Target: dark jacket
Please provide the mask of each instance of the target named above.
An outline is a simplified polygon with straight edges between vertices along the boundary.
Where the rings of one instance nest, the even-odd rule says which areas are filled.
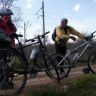
[[[15,26],[12,22],[13,21],[9,20],[7,16],[3,16],[0,21],[0,29],[3,29],[8,35],[12,33],[12,32],[16,32],[17,30]],[[11,43],[13,45],[15,45],[15,41],[13,37]]]

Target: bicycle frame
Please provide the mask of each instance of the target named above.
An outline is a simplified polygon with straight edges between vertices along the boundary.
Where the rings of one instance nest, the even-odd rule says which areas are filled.
[[[36,42],[28,45],[22,46],[22,44],[19,42],[19,40],[18,40],[19,46],[20,48],[19,49],[20,49],[24,59],[24,58],[27,64],[27,67],[29,64],[28,60],[27,60],[26,56],[25,57],[24,50],[23,50],[25,47],[31,46],[31,45],[40,44],[38,45],[39,48],[37,49],[42,52],[41,53],[43,57],[43,59],[45,63],[45,69],[38,69],[38,72],[40,72],[40,71],[45,71],[48,70],[48,65],[47,65],[46,57],[45,56],[47,55],[48,56],[47,50],[46,47],[44,45],[39,35],[37,36],[37,38],[35,38],[36,39]],[[33,39],[32,39],[33,40]],[[34,42],[34,41],[33,41]]]
[[[42,52],[41,53],[43,57],[44,63],[45,61],[45,67],[47,68],[41,69],[41,71],[45,71],[49,68],[48,67],[46,59],[45,55],[46,56],[47,55],[48,57],[47,49],[42,42],[39,36],[38,35],[39,44],[40,42],[38,50]]]
[[[71,63],[71,66],[70,67],[75,67],[75,65],[77,65],[78,64],[78,61],[80,58],[85,52],[88,49],[88,47],[92,47],[93,48],[93,46],[92,46],[92,41],[87,41],[85,42],[79,46],[72,50],[73,50],[69,52],[64,57],[59,63],[58,66],[60,66],[60,65],[68,56],[71,59],[72,63],[70,62]],[[70,56],[74,53],[76,54],[80,48],[84,47],[84,49],[81,51],[81,53],[78,54],[78,56],[74,59]],[[85,46],[85,47],[84,46]],[[94,51],[94,50],[93,51]]]

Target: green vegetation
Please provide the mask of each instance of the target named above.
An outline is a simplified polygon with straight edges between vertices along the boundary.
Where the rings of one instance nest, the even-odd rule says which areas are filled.
[[[33,91],[35,92],[29,92],[29,95],[27,96],[63,96],[62,92],[60,92],[60,90],[58,88],[54,87],[50,86],[52,87],[42,88],[38,90]]]
[[[66,92],[64,92],[64,96],[96,96],[96,76],[94,75],[85,75],[81,77],[76,80],[73,81],[72,84],[71,84]]]
[[[79,78],[72,79],[71,83],[69,80],[70,83],[68,83],[68,86],[66,90],[64,92],[64,89],[61,90],[60,86],[59,88],[55,86],[54,88],[54,86],[43,88],[42,88],[38,90],[32,91],[31,89],[31,93],[30,91],[27,96],[96,96],[96,76],[94,75],[82,75],[84,76],[80,76]]]

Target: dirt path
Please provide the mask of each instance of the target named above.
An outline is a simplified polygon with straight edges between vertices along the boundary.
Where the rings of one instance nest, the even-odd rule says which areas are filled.
[[[31,90],[32,90],[40,88],[44,86],[53,85],[57,85],[58,87],[58,83],[55,82],[55,81],[51,79],[43,72],[44,73],[39,73],[37,77],[35,78],[28,79],[25,87],[21,94],[18,96],[28,96],[26,95],[30,89]],[[65,86],[63,85],[69,82],[67,81],[71,81],[70,80],[78,77],[82,75],[83,74],[84,74],[82,71],[83,67],[79,67],[72,69],[71,72],[70,72],[68,77],[63,79],[59,85],[60,86]]]
[[[51,79],[43,72],[44,73],[39,73],[37,77],[36,78],[28,79],[25,87],[21,94],[18,96],[28,96],[26,95],[30,90],[39,89],[37,88],[42,88],[43,86],[54,85],[58,85],[55,81]],[[79,77],[79,76],[84,74],[82,71],[83,67],[77,67],[79,68],[75,68],[70,71],[72,72],[70,72],[68,77],[63,79],[59,85],[61,86],[65,84],[63,83],[67,84],[65,83],[69,83],[67,82],[73,78]]]

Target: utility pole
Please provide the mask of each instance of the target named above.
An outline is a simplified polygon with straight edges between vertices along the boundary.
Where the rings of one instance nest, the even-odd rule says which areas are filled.
[[[45,19],[44,6],[44,1],[42,1],[42,14],[43,26],[43,34],[45,34]],[[44,42],[43,40],[45,46],[45,35],[44,37]]]
[[[42,16],[43,24],[43,35],[45,32],[45,18],[44,5],[44,1],[42,1],[42,7],[37,11],[35,15],[39,15],[38,14],[42,9],[42,15],[39,16]],[[45,35],[43,40],[44,46],[45,44]]]
[[[26,34],[27,28],[31,26],[30,22],[28,21],[29,22],[24,22],[24,26],[23,24],[24,28],[24,44],[26,44],[25,39],[26,41]]]
[[[25,37],[26,33],[26,25],[24,21],[24,46],[26,43],[25,44],[26,35]]]

